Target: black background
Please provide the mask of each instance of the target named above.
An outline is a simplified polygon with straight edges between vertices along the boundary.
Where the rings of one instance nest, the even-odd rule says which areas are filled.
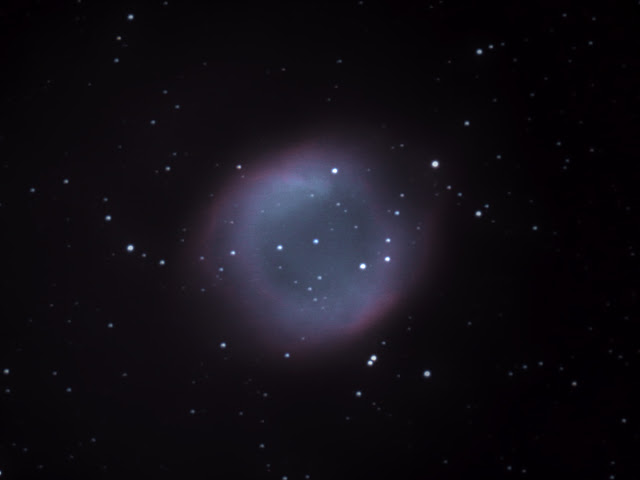
[[[639,424],[637,307],[637,205],[639,4],[631,2],[603,2],[598,6],[572,2],[531,2],[499,8],[483,2],[231,2],[171,2],[6,2],[1,5],[0,210],[3,243],[0,357],[0,463],[1,478],[418,478],[638,478]],[[391,166],[393,194],[406,193],[412,209],[435,212],[427,231],[435,250],[423,281],[386,319],[342,346],[300,359],[273,358],[237,326],[225,298],[197,264],[202,245],[203,215],[241,163],[246,170],[259,166],[259,155],[327,130],[379,150],[375,162]],[[365,365],[371,354],[379,356],[373,368]]]

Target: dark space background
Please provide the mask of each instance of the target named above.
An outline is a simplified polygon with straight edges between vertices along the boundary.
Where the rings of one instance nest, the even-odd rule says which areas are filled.
[[[103,2],[83,1],[4,1],[0,6],[0,218],[2,229],[0,339],[0,478],[227,478],[231,479],[454,478],[640,478],[639,382],[638,291],[638,189],[640,6],[637,2],[516,2],[504,8],[481,2],[226,2]],[[302,359],[271,357],[237,327],[228,303],[197,263],[203,247],[202,215],[235,172],[240,151],[244,168],[257,167],[259,154],[331,126],[379,149],[375,160],[393,168],[392,187],[401,186],[416,210],[429,203],[434,260],[421,283],[381,321],[333,351],[331,347]]]

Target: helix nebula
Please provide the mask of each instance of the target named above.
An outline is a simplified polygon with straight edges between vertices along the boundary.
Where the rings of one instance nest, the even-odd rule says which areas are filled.
[[[237,165],[222,194],[217,196],[203,243],[207,256],[215,260],[208,266],[227,302],[237,311],[237,319],[259,335],[264,343],[286,349],[301,345],[321,345],[347,339],[385,317],[411,287],[422,268],[425,226],[421,218],[415,218],[415,208],[404,208],[407,204],[404,193],[398,192],[376,163],[357,157],[357,153],[332,146],[314,144],[298,146],[263,159],[256,165]]]

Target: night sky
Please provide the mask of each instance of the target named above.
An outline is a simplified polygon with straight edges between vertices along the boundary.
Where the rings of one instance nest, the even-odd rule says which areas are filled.
[[[527,2],[499,8],[482,2],[208,2],[175,1],[106,2],[80,1],[11,1],[0,4],[0,217],[3,243],[0,315],[0,478],[317,479],[640,479],[640,428],[638,294],[638,200],[640,140],[640,3]]]

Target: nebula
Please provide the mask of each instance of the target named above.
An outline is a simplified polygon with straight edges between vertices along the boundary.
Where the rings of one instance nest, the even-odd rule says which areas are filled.
[[[316,345],[347,338],[383,317],[403,295],[415,270],[415,230],[421,225],[402,210],[397,192],[387,191],[390,185],[377,184],[367,163],[343,153],[320,148],[304,147],[277,155],[259,166],[238,167],[223,194],[219,196],[205,241],[208,256],[215,260],[215,274],[228,302],[238,311],[238,318],[259,335],[263,342],[285,348],[295,344]]]

